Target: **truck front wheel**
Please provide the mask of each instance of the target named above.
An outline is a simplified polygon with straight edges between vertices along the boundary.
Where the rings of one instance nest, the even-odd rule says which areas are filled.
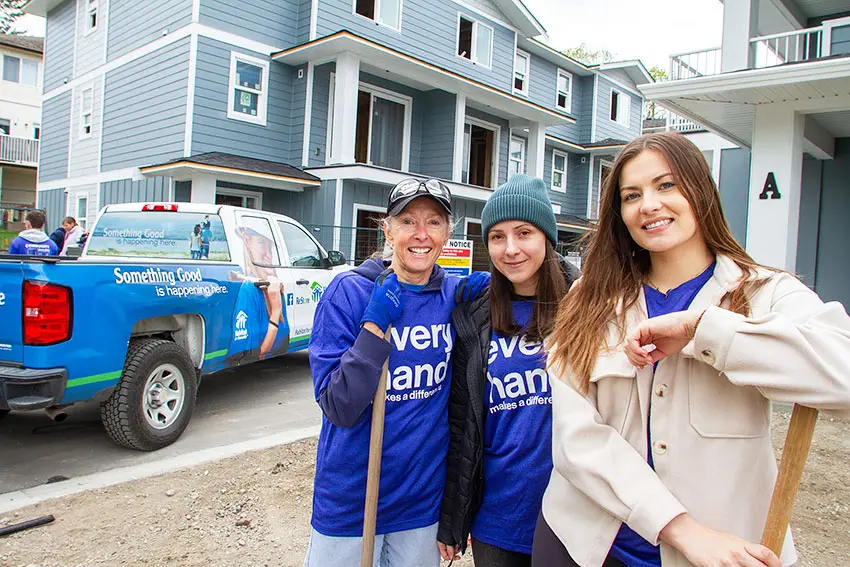
[[[197,392],[196,371],[187,353],[181,347],[168,340],[144,338],[131,340],[120,381],[109,398],[101,404],[101,417],[108,435],[118,444],[133,449],[148,451],[157,450],[176,441],[188,425],[194,406]]]

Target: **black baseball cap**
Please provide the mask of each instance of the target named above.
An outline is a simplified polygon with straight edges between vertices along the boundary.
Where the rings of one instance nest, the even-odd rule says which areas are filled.
[[[396,216],[413,200],[420,197],[429,197],[438,202],[448,215],[452,215],[451,202],[451,192],[445,184],[436,179],[428,179],[424,180],[413,178],[408,178],[397,183],[390,192],[387,207],[387,215]]]

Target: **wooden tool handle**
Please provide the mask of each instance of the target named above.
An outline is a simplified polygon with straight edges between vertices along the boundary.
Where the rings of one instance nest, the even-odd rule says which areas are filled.
[[[386,396],[389,358],[383,364],[381,375],[373,401],[366,492],[361,558],[360,567],[372,567],[374,550],[380,475],[384,427]],[[391,324],[384,333],[388,341],[391,335]]]
[[[809,451],[819,410],[795,404],[793,410],[781,458],[779,471],[762,537],[761,544],[770,549],[779,557],[783,545],[803,471]]]

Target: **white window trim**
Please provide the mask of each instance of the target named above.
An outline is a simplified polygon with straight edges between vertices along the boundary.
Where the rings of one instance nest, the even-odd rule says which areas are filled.
[[[402,158],[401,171],[407,172],[409,168],[412,122],[412,114],[413,98],[396,92],[361,81],[358,86],[358,91],[363,91],[371,94],[370,107],[374,105],[374,96],[403,105],[405,109],[404,116]],[[330,82],[326,139],[326,165],[332,157],[331,152],[333,121],[333,113],[335,102],[335,74],[333,71],[330,75]],[[371,118],[372,114],[371,107],[367,145],[367,165],[372,165],[371,157],[372,128],[373,124]]]
[[[832,32],[835,27],[843,27],[850,24],[850,17],[843,17],[824,21],[822,24],[823,29],[822,46],[822,56],[826,57],[831,55]]]
[[[363,211],[379,213],[381,217],[385,217],[388,210],[384,207],[357,203],[353,203],[353,213],[351,219],[351,226],[356,227],[358,212]],[[357,230],[352,230],[351,233],[350,246],[349,250],[350,254],[345,256],[347,259],[354,260],[356,243]],[[378,225],[374,228],[380,228]]]
[[[560,68],[557,71],[555,105],[556,109],[569,113],[571,113],[571,101],[574,84],[574,78],[572,74]],[[569,91],[567,94],[566,106],[562,107],[558,105],[558,101],[560,93],[558,86],[561,75],[569,78]]]
[[[521,149],[522,147],[520,162],[520,171],[517,173],[526,173],[527,147],[527,140],[518,136],[511,135],[510,143],[517,141],[521,143]],[[514,161],[511,156],[511,148],[509,144],[508,159],[508,169],[510,175],[510,164]]]
[[[562,213],[562,205],[559,203],[551,203],[552,207],[553,213],[557,215]]]
[[[85,232],[88,230],[89,222],[88,224],[89,216],[88,212],[89,208],[89,192],[81,192],[75,194],[73,213],[74,211],[74,216]],[[82,199],[86,199],[86,204],[85,215],[81,217],[79,214],[79,206]],[[84,223],[79,223],[80,219],[84,221]]]
[[[479,119],[467,115],[464,118],[464,125],[468,124],[478,126],[490,130],[494,132],[494,140],[491,173],[491,181],[494,185],[488,189],[495,189],[500,185],[498,176],[499,170],[501,135],[501,126]],[[468,178],[465,184],[469,185]],[[464,164],[462,162],[461,170]]]
[[[93,126],[94,118],[93,114],[94,102],[94,87],[88,87],[80,91],[80,110],[79,139],[91,138],[93,131]],[[85,105],[86,93],[90,91],[91,108],[86,109]],[[85,117],[87,113],[91,116],[89,124],[89,132],[85,133]]]
[[[567,192],[569,161],[569,154],[558,150],[553,149],[552,166],[552,177],[551,190],[554,192],[563,193]],[[564,158],[564,168],[562,177],[563,187],[556,186],[554,183],[554,174],[556,170],[555,165],[556,156]]]
[[[270,66],[269,61],[260,59],[237,52],[231,52],[230,67],[228,87],[227,118],[259,125],[263,126],[267,126],[267,112],[269,92],[268,93],[269,72]],[[237,61],[239,61],[263,68],[263,72],[261,89],[259,93],[258,108],[257,116],[253,116],[238,112],[233,110],[235,91],[238,85],[236,83],[236,71]],[[254,90],[244,87],[239,87],[248,90]]]
[[[483,231],[483,225],[481,219],[477,218],[465,217],[464,222],[464,236],[468,236],[468,232],[469,224],[473,223],[477,224],[481,226]]]
[[[85,12],[84,37],[97,30],[100,19],[99,6],[99,0],[85,0],[84,9]],[[90,27],[89,24],[91,20],[91,16],[94,12],[95,16],[95,25]]]
[[[529,94],[530,70],[530,64],[531,58],[529,53],[519,49],[515,49],[513,83],[513,93],[527,97]],[[523,89],[516,89],[515,84],[517,76],[516,61],[516,57],[519,55],[524,56],[526,63],[524,72]]]
[[[7,82],[21,85],[22,63],[23,59],[21,57],[7,54],[2,54],[2,57],[0,57],[0,63],[2,63],[2,68],[0,68],[0,79],[2,79],[2,82]],[[11,81],[5,78],[5,58],[14,58],[19,60],[17,80]]]
[[[384,0],[374,0],[374,9],[376,17],[372,19],[358,13],[356,9],[357,0],[352,0],[352,11],[353,15],[367,21],[397,32],[402,32],[403,6],[403,0],[398,0],[399,6],[399,16],[398,27],[392,26],[380,20],[379,16],[380,14],[380,5]]]
[[[480,66],[487,69],[492,69],[493,59],[493,46],[495,39],[495,31],[493,27],[487,24],[483,23],[479,20],[470,16],[458,12],[455,39],[455,48],[454,50],[456,57],[465,60],[473,65]],[[469,58],[461,56],[458,52],[459,42],[460,22],[462,18],[473,23],[471,41],[470,54]],[[477,44],[478,26],[482,26],[490,30],[489,58],[490,64],[486,65],[478,61]]]
[[[624,128],[629,128],[631,108],[631,96],[619,89],[612,88],[609,97],[609,114],[608,119]],[[610,116],[610,103],[614,93],[617,93],[619,97],[617,118],[612,120]],[[628,102],[624,106],[623,102]]]
[[[253,197],[257,199],[258,209],[252,209],[250,210],[262,211],[262,205],[263,193],[254,191],[230,188],[222,188],[216,187],[215,194],[218,195],[223,195],[241,197]]]

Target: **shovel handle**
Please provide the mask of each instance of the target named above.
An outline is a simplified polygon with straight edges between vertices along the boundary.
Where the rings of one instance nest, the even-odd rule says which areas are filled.
[[[372,567],[374,550],[380,475],[383,439],[388,369],[388,358],[383,365],[377,389],[373,400],[367,478],[361,557],[360,567]],[[385,333],[385,338],[389,341],[391,334],[391,325],[389,325]]]
[[[779,471],[762,537],[761,544],[770,549],[778,556],[781,552],[806,461],[810,448],[815,426],[818,416],[818,410],[795,404],[793,410],[780,462]]]

